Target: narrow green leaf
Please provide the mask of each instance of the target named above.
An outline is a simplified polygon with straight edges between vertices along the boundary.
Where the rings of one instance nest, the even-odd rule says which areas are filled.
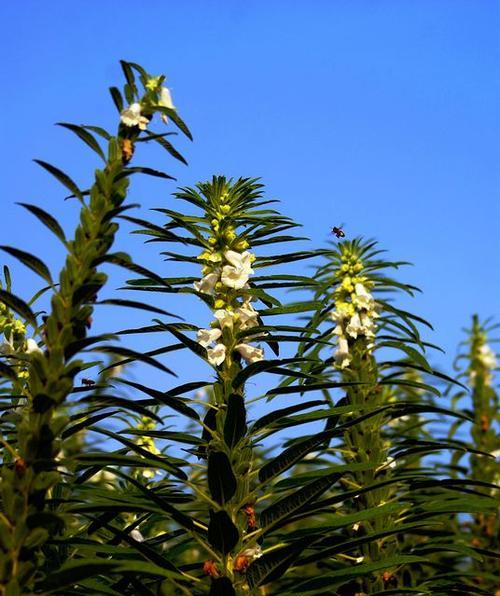
[[[28,305],[22,300],[15,295],[7,291],[0,288],[0,301],[10,308],[22,317],[28,322],[32,324],[36,329],[37,325],[36,317]]]
[[[35,205],[24,203],[17,203],[30,211],[34,215],[49,229],[65,244],[66,240],[64,232],[62,228],[56,219],[51,215],[44,210],[39,207]]]
[[[34,161],[55,177],[58,181],[71,191],[72,195],[76,196],[81,200],[83,199],[83,195],[81,191],[73,180],[66,174],[59,169],[52,165],[46,162],[41,160],[35,159]]]
[[[220,577],[212,580],[210,590],[208,596],[236,596],[236,592],[232,584],[230,579],[227,577]]]
[[[208,528],[208,540],[211,546],[224,555],[228,554],[236,545],[239,540],[239,534],[238,530],[231,520],[226,511],[220,511],[216,512],[210,511],[210,520]]]
[[[262,511],[260,515],[260,521],[265,533],[274,525],[291,516],[302,508],[306,504],[317,498],[343,475],[339,473],[333,473],[319,478],[308,484],[290,495],[288,495],[274,503]]]
[[[12,381],[16,381],[17,379],[17,375],[14,369],[8,365],[1,361],[0,362],[0,376],[10,379]]]
[[[0,249],[9,254],[18,260],[23,264],[43,278],[46,281],[50,284],[54,284],[49,269],[42,260],[29,253],[13,247],[2,245]]]
[[[243,396],[236,394],[231,394],[228,400],[228,405],[224,428],[224,439],[229,448],[235,447],[245,434],[247,429],[246,420],[246,411]]]
[[[109,90],[110,93],[114,103],[118,111],[118,112],[122,112],[124,105],[122,96],[118,88],[114,87],[110,87]]]
[[[99,144],[96,140],[91,133],[90,133],[84,128],[75,124],[59,122],[57,125],[65,128],[76,134],[81,140],[95,152],[106,162],[106,158]]]
[[[228,457],[224,452],[216,451],[210,451],[208,459],[208,467],[207,472],[209,489],[212,497],[217,503],[223,505],[233,497],[236,491],[237,483]]]

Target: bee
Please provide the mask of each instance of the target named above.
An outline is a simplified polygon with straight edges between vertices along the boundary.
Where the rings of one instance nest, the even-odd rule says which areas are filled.
[[[344,224],[339,225],[341,226],[334,226],[331,230],[332,233],[338,238],[343,238],[345,237],[345,233],[342,228]]]
[[[82,381],[82,385],[87,386],[91,386],[95,385],[95,381],[92,380],[87,378],[83,378]]]

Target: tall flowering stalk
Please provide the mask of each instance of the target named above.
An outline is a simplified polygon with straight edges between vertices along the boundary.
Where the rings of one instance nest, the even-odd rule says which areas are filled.
[[[429,345],[421,339],[417,325],[426,321],[400,308],[387,297],[400,291],[413,295],[416,287],[393,280],[386,272],[405,263],[382,260],[376,242],[342,241],[326,254],[327,262],[317,269],[318,288],[315,297],[321,299],[321,307],[306,325],[299,353],[316,361],[301,366],[300,370],[315,375],[320,382],[304,381],[302,387],[308,391],[318,386],[330,405],[330,418],[320,436],[327,439],[319,453],[332,461],[331,470],[344,470],[342,479],[343,491],[323,499],[324,526],[342,527],[343,516],[350,540],[326,539],[315,544],[316,552],[305,557],[304,562],[313,563],[329,556],[341,567],[338,574],[324,575],[320,585],[349,595],[351,591],[368,594],[397,589],[407,581],[412,568],[424,562],[414,546],[420,542],[406,539],[420,523],[431,500],[429,486],[438,494],[439,484],[421,474],[422,456],[437,448],[423,433],[393,433],[395,425],[401,426],[427,411],[442,411],[429,401],[427,394],[440,395],[439,391],[429,383],[437,373],[430,368],[423,351]],[[341,578],[349,565],[358,579],[344,582]],[[319,585],[319,581],[309,580],[298,586],[305,590]],[[307,344],[319,329],[322,343]],[[439,488],[443,504],[456,495],[446,494]],[[417,574],[410,584],[417,585],[422,575]],[[341,390],[341,398],[334,401],[334,392]],[[439,448],[445,448],[445,442],[439,442]]]
[[[498,326],[490,324],[482,324],[478,316],[474,315],[466,344],[467,348],[457,359],[457,367],[462,363],[460,377],[469,385],[471,392],[470,396],[472,403],[472,421],[470,425],[470,444],[473,450],[469,457],[469,465],[464,468],[467,478],[473,482],[480,482],[476,489],[481,493],[492,497],[498,501],[499,493],[498,485],[500,481],[500,437],[498,433],[499,416],[498,407],[499,403],[498,392],[495,382],[495,372],[499,367],[496,353],[490,336]],[[480,588],[493,591],[497,585],[494,578],[496,565],[494,554],[498,549],[500,528],[498,509],[480,511],[473,513],[472,520],[461,523],[460,538],[484,555],[484,560],[472,559],[473,583]],[[470,397],[467,393],[459,392],[455,399]],[[459,456],[453,459],[454,468],[458,470]],[[453,430],[457,431],[458,423]]]
[[[131,174],[143,169],[128,168],[137,141],[157,110],[164,115],[174,111],[171,104],[166,106],[161,86],[164,77],[149,77],[141,67],[122,62],[127,82],[123,92],[131,105],[127,108],[118,89],[112,88],[112,96],[121,113],[117,133],[113,137],[100,128],[62,124],[74,132],[104,160],[104,166],[96,171],[94,183],[87,193],[82,192],[68,176],[50,164],[39,162],[41,166],[63,183],[81,203],[80,221],[72,240],[67,240],[62,229],[55,219],[39,208],[29,205],[24,205],[59,237],[67,250],[67,258],[51,297],[49,311],[42,324],[43,350],[33,349],[28,354],[28,373],[26,385],[22,392],[27,403],[18,426],[14,464],[3,464],[1,488],[3,511],[0,517],[0,594],[12,596],[33,589],[34,582],[43,578],[37,572],[44,562],[41,549],[48,539],[60,532],[64,524],[53,506],[47,507],[47,498],[60,479],[56,461],[61,447],[61,434],[69,420],[64,410],[64,404],[73,387],[75,376],[82,370],[84,363],[73,358],[82,349],[103,340],[101,337],[86,337],[92,323],[93,304],[108,278],[98,267],[107,260],[128,267],[127,255],[109,255],[119,225],[113,220],[123,210]],[[9,247],[2,247],[47,280],[52,285],[51,273],[39,258]],[[0,297],[6,305],[24,314],[36,330],[39,324],[27,304],[3,290]],[[90,131],[94,131],[107,140],[106,154]],[[139,72],[143,88],[141,95],[135,83],[133,69]]]
[[[216,561],[206,563],[206,570],[212,577],[215,585],[230,581],[236,594],[243,594],[248,588],[245,578],[245,572],[250,564],[260,553],[260,548],[255,539],[245,540],[245,536],[252,527],[249,523],[248,511],[252,506],[252,451],[246,429],[246,410],[244,402],[244,385],[235,386],[235,380],[242,369],[242,362],[249,364],[261,361],[264,355],[263,349],[254,345],[255,340],[263,337],[258,331],[254,337],[247,332],[259,326],[258,313],[252,305],[253,298],[249,284],[255,256],[249,249],[249,241],[235,233],[234,222],[240,209],[241,189],[231,187],[229,182],[206,188],[206,214],[211,218],[208,245],[198,258],[204,263],[202,280],[194,283],[195,290],[213,297],[213,319],[209,329],[200,329],[197,334],[198,343],[206,349],[207,359],[217,369],[217,380],[214,386],[214,401],[210,416],[211,422],[207,469],[208,486],[211,497],[218,505],[211,513],[208,534],[219,555]],[[233,528],[234,536],[228,543],[220,543],[216,537],[225,524]]]
[[[351,384],[346,391],[347,404],[352,407],[353,412],[361,414],[373,413],[347,429],[344,434],[345,450],[345,461],[360,469],[351,473],[353,489],[360,489],[371,486],[382,479],[387,480],[391,478],[395,460],[389,457],[389,444],[384,438],[382,430],[387,420],[384,408],[387,404],[387,394],[379,384],[380,372],[373,353],[377,319],[380,315],[372,293],[374,283],[364,270],[365,264],[356,245],[347,242],[340,245],[340,266],[333,272],[338,284],[333,294],[334,307],[330,315],[335,324],[333,333],[336,337],[337,346],[334,352],[334,365],[339,371],[343,380]],[[368,564],[377,563],[385,558],[389,559],[394,552],[393,541],[385,537],[360,545],[360,555],[355,562]],[[373,490],[361,493],[353,502],[359,512],[388,504],[391,494],[391,485],[385,485]],[[354,536],[363,526],[363,532],[370,534],[380,534],[387,526],[387,517],[379,516],[371,520],[357,523],[354,528]],[[363,591],[368,594],[380,591],[387,587],[382,574],[363,580]]]

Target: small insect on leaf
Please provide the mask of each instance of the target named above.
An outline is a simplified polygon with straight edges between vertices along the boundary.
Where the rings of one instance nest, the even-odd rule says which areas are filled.
[[[83,378],[82,381],[82,385],[87,386],[91,386],[95,385],[95,381],[92,380],[87,378]]]

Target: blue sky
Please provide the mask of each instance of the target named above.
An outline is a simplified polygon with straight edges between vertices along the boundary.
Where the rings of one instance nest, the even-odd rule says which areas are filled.
[[[500,3],[452,0],[320,1],[263,0],[255,1],[99,1],[1,2],[2,33],[1,160],[2,244],[16,245],[41,256],[56,268],[63,256],[56,240],[14,202],[35,202],[59,217],[69,231],[75,222],[76,204],[63,200],[64,190],[31,160],[44,159],[65,170],[84,187],[98,162],[68,133],[52,125],[59,120],[115,127],[116,115],[106,87],[122,82],[119,58],[142,63],[150,73],[165,73],[177,108],[193,132],[195,142],[178,141],[190,167],[179,166],[158,150],[144,154],[142,161],[172,173],[184,187],[217,174],[262,177],[271,198],[281,198],[283,212],[300,222],[316,247],[325,243],[331,226],[344,222],[347,235],[376,237],[394,259],[408,260],[416,264],[398,277],[421,286],[425,293],[412,302],[411,309],[433,322],[437,331],[429,338],[446,349],[447,357],[434,359],[443,365],[451,360],[471,314],[498,315],[500,282],[498,271],[500,206]],[[130,198],[141,203],[143,216],[150,207],[173,205],[170,196],[177,184],[161,181],[138,182]],[[138,259],[150,267],[170,273],[150,249],[146,250],[123,229],[117,248],[138,247]],[[5,255],[4,261],[12,265],[19,293],[28,298],[39,282]]]

